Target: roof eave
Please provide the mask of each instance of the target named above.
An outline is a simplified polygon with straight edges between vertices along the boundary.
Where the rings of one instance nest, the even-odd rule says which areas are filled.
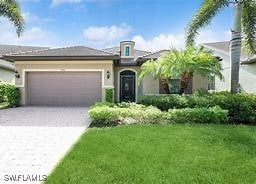
[[[10,56],[4,56],[4,58],[16,61],[43,61],[52,60],[56,61],[65,60],[111,60],[118,59],[118,57],[117,55],[101,56],[17,56],[12,55]]]

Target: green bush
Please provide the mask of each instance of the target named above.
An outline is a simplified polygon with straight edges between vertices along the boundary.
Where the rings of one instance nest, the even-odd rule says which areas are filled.
[[[106,102],[112,103],[114,100],[114,89],[110,88],[106,89],[105,88],[106,95],[105,93],[106,97]]]
[[[183,108],[187,107],[187,100],[183,97],[179,95],[174,94],[172,95],[143,95],[139,97],[138,102],[139,103],[148,106],[153,105],[151,106],[155,106],[160,109],[166,111],[171,108]]]
[[[175,109],[171,109],[167,112],[165,114],[166,118],[168,123],[212,123],[217,124],[226,123],[228,119],[228,112],[227,110],[223,110],[219,107],[215,106],[217,107],[203,108],[193,108]]]
[[[92,126],[106,126],[122,124],[145,123],[155,124],[168,123],[227,123],[227,116],[228,112],[226,110],[222,110],[220,107],[202,108],[198,108],[172,109],[167,112],[163,112],[155,107],[151,106],[146,107],[146,106],[133,103],[127,103],[115,104],[104,103],[100,104],[97,104],[89,110],[89,114],[92,119]]]
[[[177,97],[176,95],[167,95],[163,96],[157,95],[144,95],[139,98],[139,104],[150,105],[155,106],[164,111],[168,111],[170,109],[193,108],[207,108],[211,107],[218,106],[223,109],[228,110],[229,114],[229,122],[233,123],[254,124],[256,123],[256,95],[250,94],[232,94],[228,92],[217,92],[219,93],[200,94],[202,93],[191,95],[181,96]]]
[[[93,121],[92,120],[92,125],[100,126],[104,126],[122,124],[144,123],[154,123],[158,122],[161,117],[162,113],[161,110],[151,106],[147,107],[143,105],[139,105],[134,103],[124,103],[112,105],[104,103],[102,104],[97,104],[94,106],[89,110],[89,114]]]
[[[6,102],[5,101],[4,92],[4,88],[1,82],[0,83],[0,103]]]
[[[8,105],[12,107],[14,106],[18,106],[19,105],[20,97],[20,93],[19,89],[14,86],[13,84],[7,83],[0,83],[0,100],[2,100],[2,102],[6,102],[10,104]]]

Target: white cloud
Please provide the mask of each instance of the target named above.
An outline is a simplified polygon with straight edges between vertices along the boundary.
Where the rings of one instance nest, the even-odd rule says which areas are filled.
[[[146,40],[141,35],[137,35],[132,38],[133,41],[135,41],[136,47],[137,48],[145,50],[150,50],[154,51],[164,49],[168,49],[172,47],[180,48],[183,47],[184,43],[184,38],[183,34],[179,34],[175,35],[171,34],[161,34],[157,36],[150,39]]]
[[[173,34],[169,33],[171,34],[160,34],[154,37],[149,39],[145,39],[143,36],[139,35],[134,36],[132,39],[136,44],[136,48],[147,50],[155,51],[163,49],[168,49],[172,47],[179,48],[177,49],[184,48],[185,39],[184,41],[184,34]],[[205,31],[201,31],[199,36],[198,37],[196,42],[199,44],[202,43],[213,42],[229,40],[230,39],[230,35],[228,31],[219,32],[215,32],[211,30],[203,30]]]
[[[17,0],[20,2],[39,2],[41,0]]]
[[[101,3],[104,2],[102,3],[113,1],[111,0],[52,0],[52,2],[51,6],[53,7],[57,6],[61,4],[68,3],[72,4],[76,4],[84,1],[85,2],[97,2]]]
[[[18,38],[14,27],[8,20],[4,18],[0,18],[0,25],[2,25],[1,28],[0,40],[1,44],[9,44],[28,45],[35,45],[48,46],[55,45],[56,41],[55,35],[51,33],[42,29],[41,28],[36,26],[26,29],[22,36],[19,38]]]
[[[39,17],[29,12],[23,12],[22,15],[24,18],[26,23],[36,22],[40,20]]]
[[[79,3],[83,0],[52,0],[52,6],[57,6],[64,3],[69,3],[74,4]]]
[[[24,17],[26,25],[27,24],[41,24],[53,21],[53,19],[49,18],[38,17],[37,15],[33,14],[32,13],[27,11],[28,12],[23,12],[22,15]]]
[[[100,46],[106,45],[110,45],[114,42],[118,40],[119,41],[124,38],[132,31],[132,27],[126,24],[127,23],[123,23],[119,25],[106,26],[100,27],[95,26],[91,26],[85,29],[84,28],[83,34],[86,41],[93,45]]]

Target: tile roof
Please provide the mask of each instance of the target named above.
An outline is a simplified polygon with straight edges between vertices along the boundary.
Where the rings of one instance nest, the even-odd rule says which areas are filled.
[[[170,50],[163,49],[165,50],[161,50],[148,54],[143,56],[142,58],[149,59],[156,59],[160,58],[163,54],[169,51]]]
[[[136,49],[134,49],[134,59],[136,60],[138,58],[147,54],[149,54],[152,52],[140,50]],[[110,52],[120,55],[120,47],[111,47],[113,48],[108,48],[102,50],[104,51]]]
[[[4,55],[20,52],[25,52],[34,50],[43,49],[50,48],[48,47],[31,46],[26,46],[12,45],[8,45],[0,44],[0,57],[2,57]]]
[[[46,56],[53,57],[58,57],[60,56],[65,57],[72,56],[76,57],[77,56],[84,57],[89,56],[87,57],[100,56],[114,56],[115,54],[111,52],[105,51],[100,50],[84,46],[74,46],[72,47],[54,48],[49,48],[36,50],[32,51],[24,52],[20,52],[11,54],[11,56],[38,56],[42,57]]]

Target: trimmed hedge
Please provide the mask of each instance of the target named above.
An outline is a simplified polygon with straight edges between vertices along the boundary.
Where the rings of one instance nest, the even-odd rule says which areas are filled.
[[[117,104],[105,103],[95,104],[89,111],[89,114],[92,119],[92,126],[105,126],[122,124],[145,123],[157,124],[166,123],[218,123],[216,124],[222,123],[226,123],[228,118],[228,113],[226,110],[222,110],[220,107],[202,108],[198,108],[190,109],[192,108],[178,109],[172,109],[167,112],[163,112],[157,108],[152,106],[147,107],[143,105],[139,105],[134,103],[125,103]]]
[[[104,98],[106,98],[106,102],[112,103],[114,100],[114,89],[110,88],[106,89],[105,88],[105,93],[106,97]]]
[[[158,122],[157,120],[161,117],[162,113],[158,108],[151,106],[147,107],[143,105],[139,105],[134,103],[123,103],[119,104],[103,103],[99,103],[94,106],[89,110],[89,114],[93,121],[92,120],[92,125],[101,126],[115,125],[122,124],[144,123],[154,123]]]
[[[220,107],[216,106],[217,107],[203,108],[194,108],[174,109],[170,109],[166,114],[166,118],[168,123],[209,123],[220,124],[227,123],[228,121],[228,111],[226,110],[221,109]]]
[[[5,102],[9,103],[9,106],[14,107],[12,106],[17,106],[19,105],[20,97],[21,96],[20,93],[19,89],[14,86],[14,85],[9,83],[5,83],[1,82],[0,85],[0,100],[1,102]]]
[[[249,124],[256,123],[256,95],[250,94],[233,94],[226,92],[218,92],[220,93],[202,94],[197,94],[184,96],[172,95],[144,95],[139,98],[139,103],[147,106],[151,105],[155,106],[164,111],[168,111],[170,109],[193,108],[207,108],[211,107],[218,106],[223,109],[228,110],[229,114],[229,122],[234,123],[240,123]]]

